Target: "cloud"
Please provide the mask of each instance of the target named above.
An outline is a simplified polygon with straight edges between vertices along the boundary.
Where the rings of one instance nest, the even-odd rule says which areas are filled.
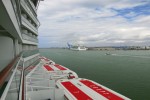
[[[106,1],[98,0],[46,0],[42,2],[40,2],[40,5],[38,9],[38,17],[41,23],[41,25],[39,29],[39,47],[65,47],[67,42],[75,42],[83,44],[87,46],[104,46],[127,45],[148,45],[149,40],[146,38],[150,36],[150,28],[149,30],[150,24],[150,15],[148,11],[148,6],[150,6],[150,2],[147,0],[144,1],[142,0],[133,1],[129,0],[104,0]]]

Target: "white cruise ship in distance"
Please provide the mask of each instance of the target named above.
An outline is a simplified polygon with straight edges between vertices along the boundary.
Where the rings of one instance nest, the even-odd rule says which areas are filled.
[[[37,7],[41,0],[0,0],[0,45],[1,46],[0,51],[0,100],[130,100],[130,99],[100,84],[88,79],[83,78],[79,78],[79,76],[73,71],[66,67],[56,63],[48,58],[39,56],[39,52],[37,47],[38,43],[38,38],[37,40],[38,32],[38,28],[40,24],[37,18]],[[84,50],[84,48],[80,48],[80,50]]]
[[[72,44],[67,43],[69,49],[71,50],[80,51],[84,51],[88,49],[84,46],[79,44],[75,45],[70,45]]]

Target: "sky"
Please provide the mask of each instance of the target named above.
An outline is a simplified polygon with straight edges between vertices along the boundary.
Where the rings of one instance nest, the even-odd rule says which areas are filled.
[[[39,33],[39,48],[60,47],[66,47],[68,42],[71,44],[80,44],[84,45],[88,47],[103,46],[150,46],[150,0],[45,0],[40,2],[40,4],[38,8],[38,18],[40,22]]]

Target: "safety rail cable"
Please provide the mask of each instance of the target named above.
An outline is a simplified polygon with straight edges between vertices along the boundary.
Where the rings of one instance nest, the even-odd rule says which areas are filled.
[[[6,74],[7,75],[9,75],[10,72],[13,71],[13,72],[4,90],[0,99],[1,100],[5,100],[5,99],[7,95],[12,82],[14,77],[17,70],[17,68],[20,62],[21,58],[17,57],[13,64],[17,61],[18,61],[14,69],[15,70],[11,70],[13,69],[14,66],[12,65],[9,70]],[[4,79],[3,81],[5,81]]]

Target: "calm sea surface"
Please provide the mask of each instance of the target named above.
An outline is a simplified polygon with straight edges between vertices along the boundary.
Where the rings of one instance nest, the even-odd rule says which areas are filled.
[[[40,49],[40,53],[44,56],[51,59],[57,63],[65,66],[74,71],[82,78],[87,78],[95,81],[105,86],[122,94],[132,99],[133,100],[150,100],[150,51],[74,51],[62,49]],[[112,54],[114,55],[105,55],[105,53],[109,53],[108,52]]]

